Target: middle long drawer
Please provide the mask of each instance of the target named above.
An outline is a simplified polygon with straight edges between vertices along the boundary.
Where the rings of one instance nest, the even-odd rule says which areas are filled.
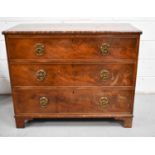
[[[15,63],[10,65],[11,79],[13,86],[134,86],[135,64],[108,64],[104,63],[100,64],[15,64]]]

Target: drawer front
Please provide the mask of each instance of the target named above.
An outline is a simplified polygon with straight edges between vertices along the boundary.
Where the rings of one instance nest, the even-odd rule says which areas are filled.
[[[133,90],[123,90],[107,89],[98,87],[92,88],[93,87],[88,88],[84,87],[72,87],[46,88],[45,87],[42,89],[15,89],[13,92],[15,107],[16,114],[25,113],[80,113],[106,113],[124,112],[128,112],[128,113],[132,111],[133,94]]]
[[[92,86],[96,85],[101,86],[133,86],[134,82],[135,64],[31,64],[11,64],[10,68],[13,86]]]
[[[136,50],[137,43],[137,39],[135,38],[120,38],[104,37],[106,36],[100,37],[93,37],[89,36],[89,37],[60,38],[9,38],[8,41],[8,47],[9,57],[12,59],[111,59],[115,58],[124,59],[135,59],[137,56],[137,48]]]

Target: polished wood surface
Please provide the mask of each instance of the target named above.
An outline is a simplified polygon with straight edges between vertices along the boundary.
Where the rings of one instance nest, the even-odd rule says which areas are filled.
[[[90,113],[94,113],[96,114],[101,113],[105,114],[110,113],[125,113],[129,114],[132,112],[132,108],[133,90],[125,89],[126,90],[116,89],[111,89],[100,87],[61,87],[49,88],[49,89],[42,87],[44,88],[38,88],[36,89],[32,88],[26,89],[22,89],[18,88],[13,91],[13,94],[15,98],[16,106],[16,112],[17,114],[26,113],[39,113],[43,115],[43,114],[50,113],[74,113],[76,114],[81,113],[85,114]],[[46,107],[41,107],[39,100],[41,97],[45,97],[48,99],[48,103]],[[105,107],[101,104],[99,102],[101,97],[107,97],[109,102]]]
[[[134,86],[134,82],[133,79],[134,75],[133,73],[135,68],[135,64],[107,64],[101,63],[103,64],[13,64],[10,66],[10,70],[12,74],[12,85],[15,86],[97,86],[95,85],[102,86]],[[41,81],[37,79],[37,72],[40,70],[44,70],[46,73],[44,80]],[[108,75],[109,77],[107,79],[103,80],[101,76],[101,74],[102,70],[106,70],[110,73]]]
[[[107,59],[136,59],[137,55],[136,47],[137,45],[137,39],[132,36],[114,36],[114,37],[102,35],[90,36],[91,35],[87,36],[72,37],[65,35],[67,36],[62,37],[46,36],[46,38],[31,38],[34,36],[25,37],[27,36],[23,37],[19,36],[18,38],[10,38],[8,43],[10,59],[100,59],[102,60]],[[44,54],[40,56],[39,57],[36,53],[36,46],[38,43],[43,45],[45,49],[44,50]],[[101,50],[101,46],[105,43],[109,45],[108,52],[106,55],[102,55]]]
[[[112,118],[124,121],[124,127],[131,127],[133,114],[134,96],[136,80],[139,42],[141,31],[128,24],[63,24],[65,25],[58,24],[54,25],[50,24],[44,25],[39,24],[35,25],[20,25],[3,32],[5,35],[11,84],[12,86],[13,101],[17,128],[23,128],[25,124],[25,120],[31,120],[34,118]],[[36,45],[38,45],[42,47],[36,50]]]

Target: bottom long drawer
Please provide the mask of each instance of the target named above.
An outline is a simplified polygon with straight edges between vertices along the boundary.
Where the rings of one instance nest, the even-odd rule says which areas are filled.
[[[36,88],[38,89],[32,88],[27,88],[23,87],[25,88],[17,88],[13,89],[13,94],[15,110],[16,114],[27,113],[42,113],[40,114],[47,113],[82,113],[105,113],[126,112],[131,113],[132,111],[133,99],[133,90],[129,89],[118,89],[98,87],[53,87],[55,88],[50,87]]]

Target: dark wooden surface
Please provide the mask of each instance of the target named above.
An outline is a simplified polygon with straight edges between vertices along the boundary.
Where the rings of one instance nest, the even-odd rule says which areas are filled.
[[[16,125],[19,128],[24,127],[25,120],[31,120],[34,118],[102,118],[111,117],[124,122],[124,127],[131,127],[132,125],[133,109],[138,57],[139,41],[141,31],[127,24],[86,24],[70,25],[20,25],[3,32],[5,35],[8,58],[11,83],[12,87],[13,101],[15,113]],[[45,48],[43,56],[37,56],[35,52],[35,47],[37,43],[43,44]],[[36,72],[41,69],[47,72],[44,81],[37,81]],[[48,97],[48,103],[46,107],[41,107],[39,103],[39,97]],[[110,74],[108,79],[104,80],[101,79],[100,74],[101,70],[108,70]],[[104,56],[101,52],[101,46],[105,43],[109,45],[108,54]],[[107,97],[109,102],[107,106],[104,107],[99,104],[99,99],[102,97]]]

